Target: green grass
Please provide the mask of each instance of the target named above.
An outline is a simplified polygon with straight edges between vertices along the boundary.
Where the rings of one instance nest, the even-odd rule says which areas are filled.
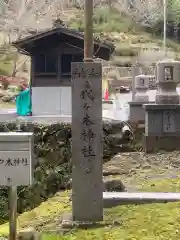
[[[69,193],[68,192],[65,192],[61,193],[57,193],[54,197],[47,199],[49,200],[43,203],[38,207],[28,212],[26,212],[22,214],[18,217],[17,224],[18,229],[26,228],[32,226],[36,228],[37,229],[44,227],[50,222],[54,221],[54,218],[59,216],[65,211],[70,211],[69,196],[68,198]],[[8,223],[4,223],[6,224],[0,225],[0,235],[7,235],[9,231],[8,227]]]
[[[11,75],[12,71],[13,64],[12,61],[8,60],[1,60],[0,63],[0,75],[8,75],[6,76]]]
[[[3,102],[1,99],[0,102],[0,109],[6,108],[4,109],[9,108],[15,108],[15,103],[13,102]]]
[[[176,203],[135,205],[118,206],[104,211],[104,220],[99,226],[89,229],[73,229],[64,235],[50,234],[44,232],[42,236],[42,240],[73,240],[77,239],[88,240],[113,240],[117,239],[128,240],[177,240],[180,236],[180,203]],[[56,230],[60,229],[60,217],[62,213],[71,211],[69,199],[69,192],[65,192],[63,193],[59,193],[30,212],[24,213],[18,217],[18,228],[34,227],[40,231]],[[175,191],[180,190],[180,178],[174,179],[165,179],[156,181],[154,180],[144,180],[140,179],[137,181],[144,181],[139,187],[139,190],[152,191]],[[4,224],[0,226],[0,235],[8,235],[8,224]]]
[[[180,192],[180,177],[168,179],[164,178],[165,179],[160,179],[163,178],[163,174],[158,176],[156,179],[150,179],[148,180],[144,178],[143,173],[141,177],[136,176],[128,179],[123,179],[124,181],[122,182],[125,182],[130,185],[137,186],[138,191],[151,192]],[[144,174],[144,175],[149,173],[148,172]]]
[[[45,234],[42,239],[47,240],[51,239],[52,240],[58,239],[71,240],[77,239],[88,240],[93,240],[97,239],[102,240],[113,240],[117,239],[128,240],[177,240],[180,236],[179,226],[180,222],[180,203],[169,203],[167,204],[158,204],[134,206],[126,206],[116,207],[110,210],[107,210],[105,214],[105,227],[88,230],[77,230],[65,236],[49,235]]]

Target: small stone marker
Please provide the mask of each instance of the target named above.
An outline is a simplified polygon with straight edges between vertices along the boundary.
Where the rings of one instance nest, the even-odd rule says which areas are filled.
[[[135,96],[135,100],[133,101],[140,102],[147,102],[149,101],[149,97],[147,93],[147,91],[149,87],[149,76],[143,75],[139,75],[135,77],[135,87],[136,91]]]
[[[135,83],[134,85],[135,89],[135,93],[134,100],[130,102],[129,103],[130,110],[130,114],[129,118],[131,122],[136,123],[144,123],[145,119],[145,112],[142,104],[149,103],[149,97],[147,93],[147,91],[149,87],[149,76],[147,75],[137,75],[135,78]]]
[[[33,151],[32,153],[33,145],[33,133],[13,132],[1,132],[0,135],[0,186],[26,186],[31,184],[32,182],[32,157]]]
[[[180,80],[179,75],[180,77],[180,63],[179,61],[165,60],[164,61],[158,62],[157,65],[157,79],[158,89],[156,93],[156,104],[179,104],[179,97],[177,93],[176,88]]]
[[[102,147],[102,68],[101,63],[88,62],[86,63],[72,63],[72,165],[73,163],[72,172],[72,202],[73,220],[78,221],[99,221],[103,220],[103,192],[102,169],[102,158],[103,154]]]

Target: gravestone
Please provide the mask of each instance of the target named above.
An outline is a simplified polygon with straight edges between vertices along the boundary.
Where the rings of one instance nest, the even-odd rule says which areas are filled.
[[[148,104],[144,105],[145,111],[145,152],[151,152],[156,151],[160,149],[166,150],[170,150],[180,149],[179,140],[180,142],[180,110],[179,97],[176,91],[177,84],[180,82],[180,62],[171,60],[165,60],[157,63],[157,81],[158,87],[155,100],[155,104]]]
[[[180,62],[176,61],[162,61],[158,63],[157,64],[157,82],[158,88],[156,94],[156,99],[155,97],[156,104],[179,104],[179,97],[176,90],[177,84],[178,84],[180,80],[179,76],[180,70],[179,65],[180,67]]]
[[[143,104],[148,103],[149,103],[149,97],[147,93],[147,91],[149,87],[149,76],[143,75],[139,75],[135,77],[135,92],[134,101],[129,102],[129,106],[130,110],[129,109],[130,114],[129,118],[131,122],[136,123],[145,121],[145,114],[143,106]]]
[[[103,220],[103,191],[102,168],[103,160],[102,158],[103,154],[102,143],[102,68],[101,63],[87,62],[89,63],[72,63],[72,165],[72,215],[74,221],[99,221]]]
[[[135,87],[136,91],[135,96],[135,101],[138,102],[138,101],[141,102],[148,102],[149,100],[149,96],[147,95],[147,91],[149,87],[149,77],[145,75],[139,75],[135,77]]]

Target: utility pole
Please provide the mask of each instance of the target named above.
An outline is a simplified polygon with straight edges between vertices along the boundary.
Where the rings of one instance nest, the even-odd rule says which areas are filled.
[[[167,0],[165,0],[163,1],[164,9],[164,38],[163,42],[164,50],[164,55],[166,58],[167,54],[167,48],[166,50],[167,46],[166,47],[167,43]]]
[[[93,60],[94,45],[93,42],[93,0],[85,0],[85,12],[84,10],[85,18],[85,25],[84,42],[84,61],[87,62],[92,62]]]

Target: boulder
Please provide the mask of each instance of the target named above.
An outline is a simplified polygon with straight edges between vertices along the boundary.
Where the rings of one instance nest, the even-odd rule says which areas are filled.
[[[118,179],[105,178],[104,181],[104,191],[111,192],[122,192],[126,191],[126,188],[120,179],[116,178]]]
[[[23,229],[19,231],[17,238],[19,240],[40,240],[41,238],[40,233],[37,233],[34,228],[30,227],[30,228]]]
[[[14,97],[14,95],[6,95],[2,97],[2,101],[5,102],[9,102],[13,101]]]

